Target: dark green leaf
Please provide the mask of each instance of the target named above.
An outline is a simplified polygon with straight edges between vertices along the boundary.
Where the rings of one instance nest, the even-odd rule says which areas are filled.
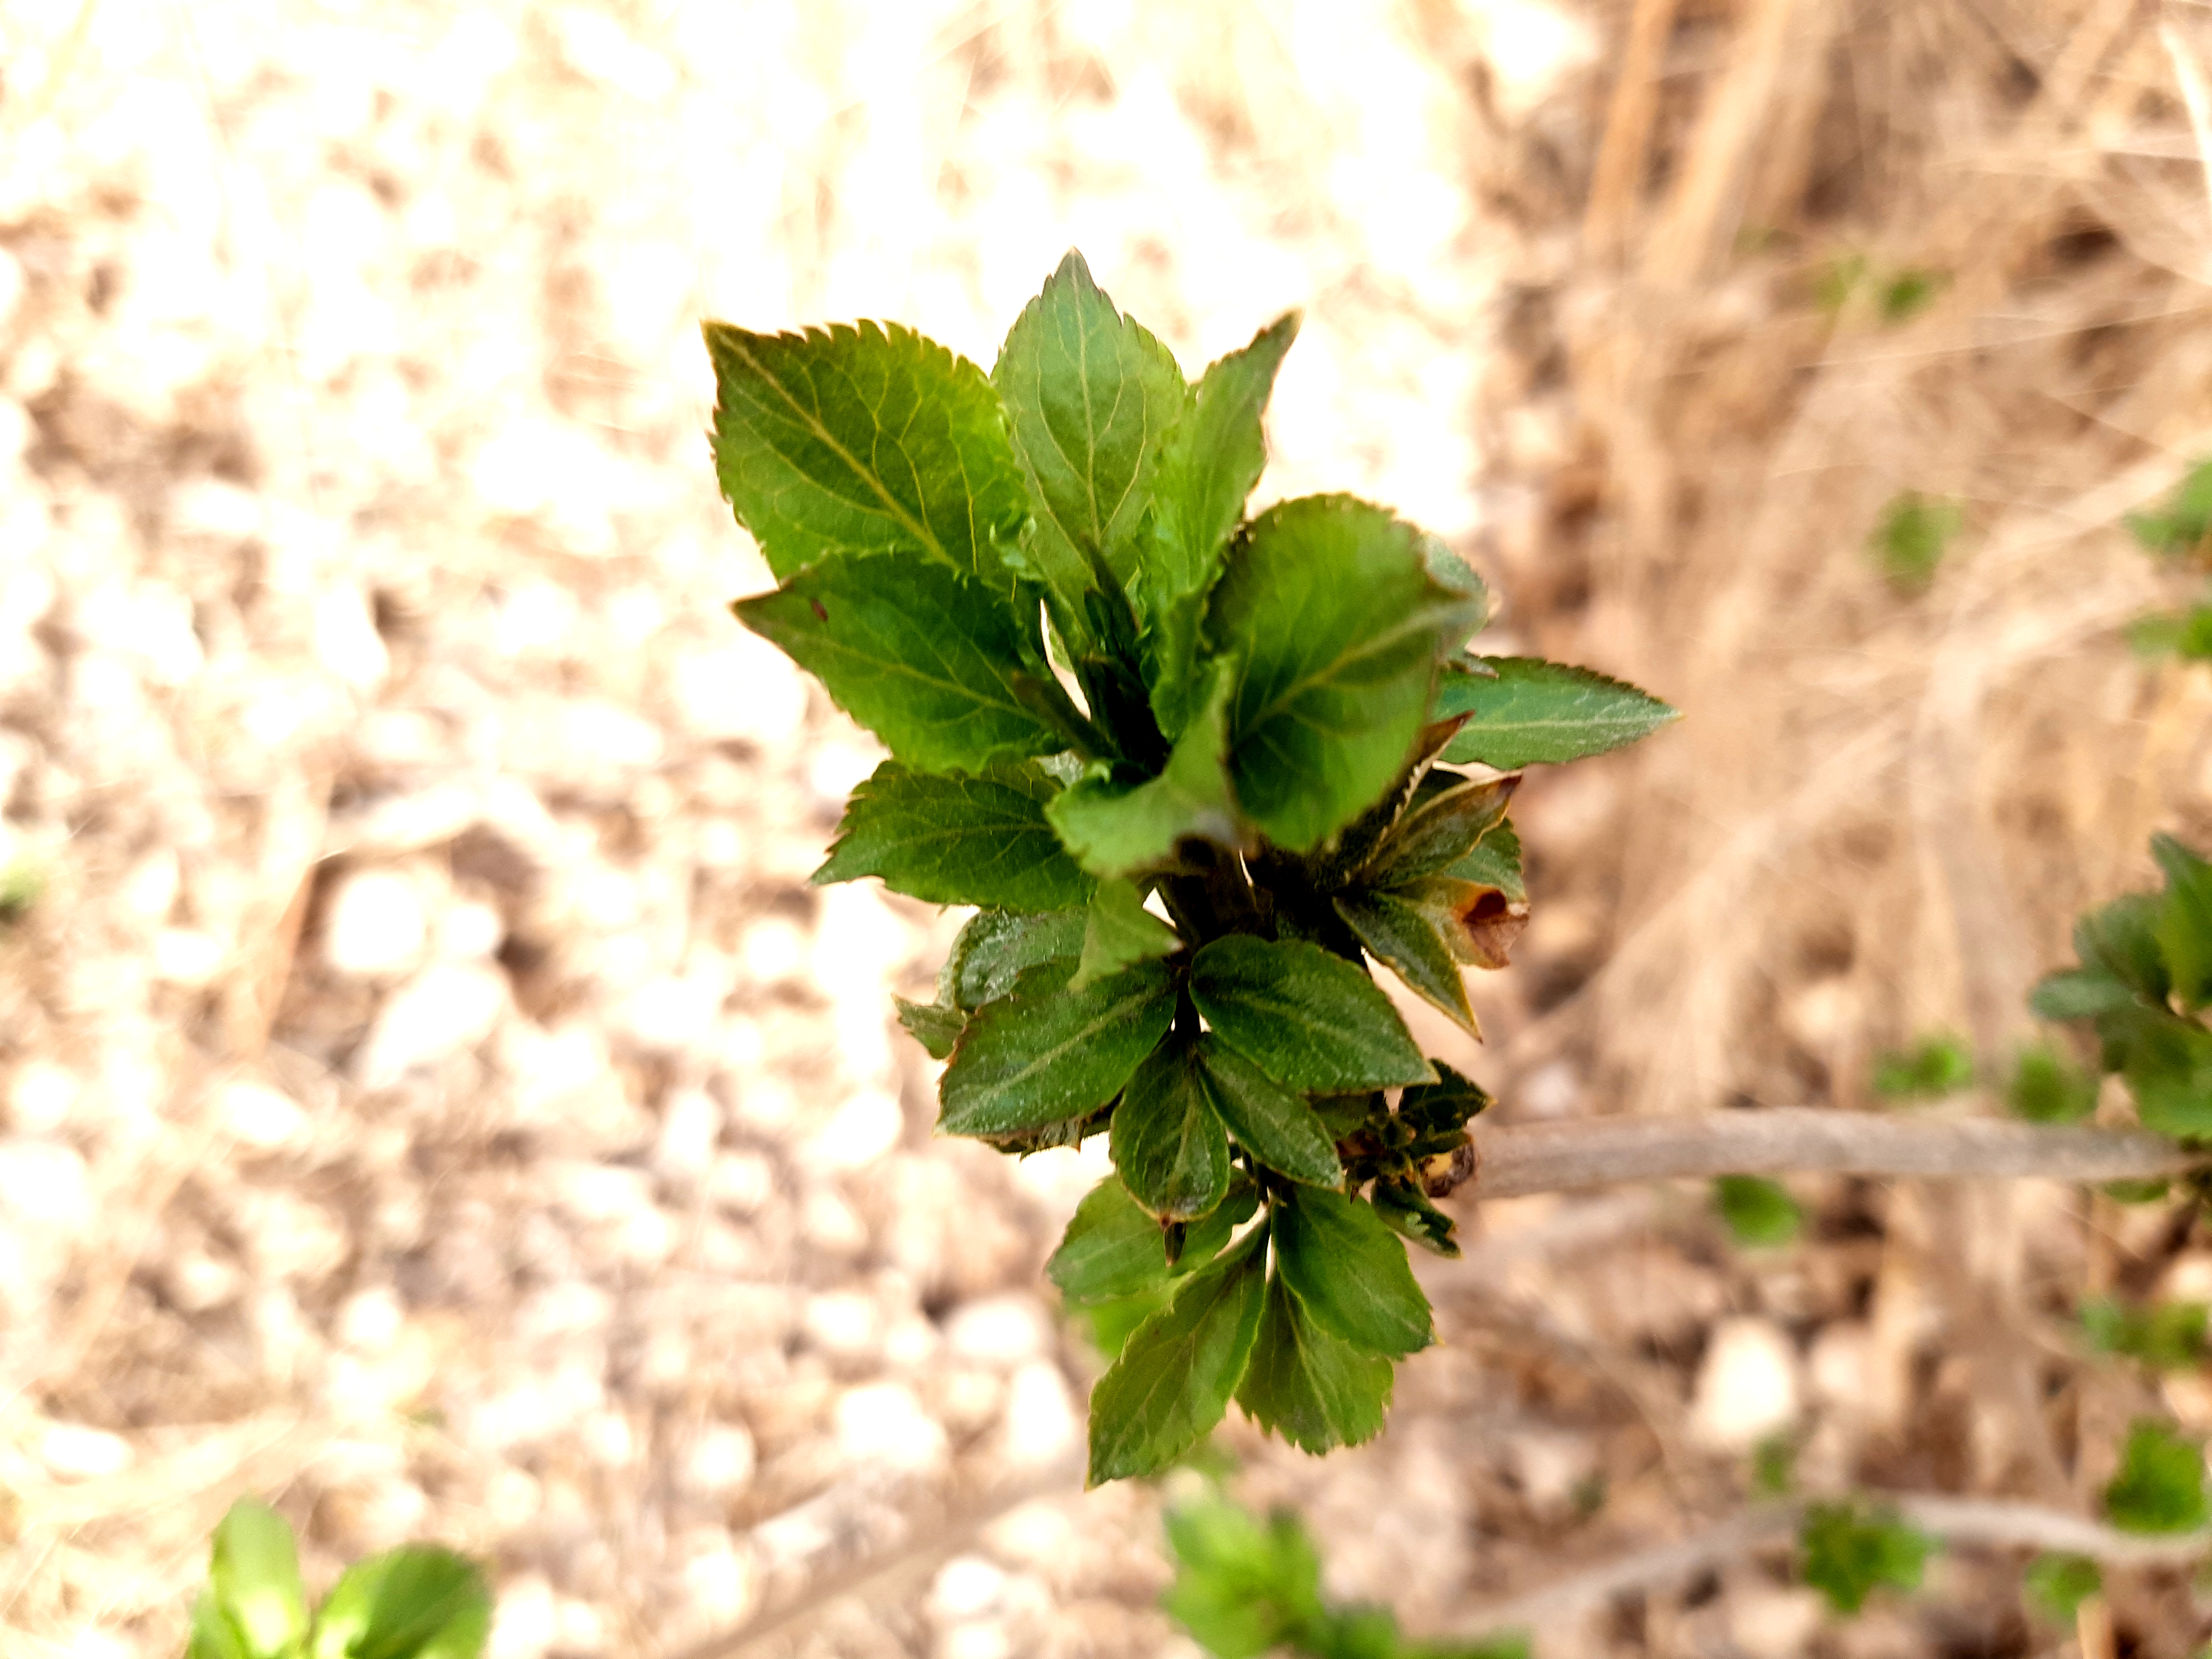
[[[1059,988],[1075,973],[1087,933],[1088,910],[1069,909],[1032,915],[1015,915],[987,910],[970,919],[956,940],[946,964],[941,999],[966,1012],[1006,996],[1028,971],[1049,966],[1066,970],[1058,974],[1058,985],[1032,981],[1032,989]]]
[[[2138,1005],[2136,992],[2103,967],[2057,971],[2040,981],[2030,996],[2030,1008],[2039,1018],[2054,1022],[2081,1018],[2091,1018]]]
[[[1376,1180],[1370,1197],[1373,1209],[1387,1226],[1404,1238],[1449,1260],[1461,1257],[1454,1220],[1431,1203],[1419,1185],[1410,1180],[1387,1178]]]
[[[2205,1526],[2208,1517],[2203,1453],[2198,1443],[2183,1438],[2154,1419],[2139,1419],[2131,1425],[2118,1472],[2104,1492],[2107,1514],[2114,1525],[2128,1532],[2148,1534],[2186,1532]]]
[[[1158,1473],[1183,1455],[1220,1420],[1249,1358],[1264,1298],[1267,1227],[1261,1226],[1183,1282],[1170,1304],[1132,1333],[1115,1363],[1094,1387],[1091,1402],[1088,1484]]]
[[[1199,838],[1233,848],[1245,838],[1226,769],[1228,679],[1225,672],[1217,675],[1215,692],[1177,740],[1160,775],[1136,784],[1117,783],[1106,775],[1086,776],[1054,801],[1048,813],[1060,838],[1085,869],[1103,877],[1135,873],[1168,865],[1182,839]]]
[[[1368,886],[1383,889],[1449,871],[1468,855],[1501,822],[1521,779],[1517,774],[1484,782],[1455,782],[1419,793],[1382,842],[1361,880]],[[1459,775],[1437,771],[1424,781],[1457,778]]]
[[[1420,541],[1425,563],[1431,577],[1438,585],[1467,602],[1464,623],[1443,636],[1441,643],[1447,653],[1462,650],[1470,636],[1480,631],[1488,619],[1490,605],[1488,589],[1480,577],[1437,536],[1423,532]]]
[[[2008,1091],[2008,1101],[2016,1115],[2031,1121],[2052,1123],[2078,1121],[2094,1111],[2099,1094],[2097,1080],[2049,1045],[2037,1044],[2021,1052]]]
[[[443,1548],[412,1545],[361,1562],[343,1574],[318,1613],[308,1659],[477,1659],[489,1634],[493,1603],[481,1571],[466,1559]]]
[[[1448,763],[1477,762],[1510,772],[1530,764],[1561,763],[1598,754],[1635,742],[1677,717],[1677,710],[1637,688],[1589,670],[1528,658],[1474,659],[1489,675],[1458,670],[1447,675],[1438,688],[1432,719],[1466,714],[1470,718],[1443,753]]]
[[[1187,387],[1171,354],[1146,330],[1120,313],[1095,283],[1080,254],[1071,251],[1011,329],[993,373],[1036,510],[1035,528],[1022,556],[1061,604],[1055,614],[1064,629],[1085,616],[1083,596],[1095,590],[1102,566],[1125,585],[1137,565],[1137,538],[1151,499],[1151,477],[1159,461],[1162,438],[1182,415]]]
[[[1924,1036],[1911,1049],[1886,1052],[1876,1058],[1870,1082],[1875,1094],[1892,1100],[1925,1100],[1939,1098],[1972,1087],[1974,1074],[1972,1055],[1963,1040],[1948,1034],[1938,1033]]]
[[[1470,1121],[1492,1103],[1492,1097],[1480,1085],[1448,1065],[1433,1061],[1438,1080],[1407,1088],[1401,1096],[1396,1116],[1413,1133],[1413,1148],[1421,1154],[1449,1148]]]
[[[1135,884],[1123,879],[1098,883],[1090,902],[1082,955],[1071,988],[1080,990],[1097,981],[1134,965],[1172,954],[1183,943],[1172,927],[1145,908],[1145,894]]]
[[[965,1024],[966,1016],[961,1010],[939,1003],[924,1004],[894,996],[894,1004],[900,1024],[933,1059],[943,1060],[949,1058]]]
[[[1856,1614],[1874,1589],[1885,1585],[1907,1593],[1919,1587],[1927,1558],[1936,1549],[1935,1540],[1888,1513],[1862,1511],[1855,1504],[1814,1504],[1808,1511],[1800,1533],[1801,1572],[1806,1583],[1824,1593],[1837,1613]]]
[[[1444,872],[1453,878],[1501,890],[1510,904],[1526,903],[1527,895],[1522,873],[1522,848],[1516,832],[1510,823],[1502,823],[1485,836],[1476,847]]]
[[[940,1128],[944,1133],[982,1137],[1005,1135],[1082,1116],[1112,1100],[1165,1034],[1173,1018],[1176,990],[1166,968],[1152,963],[1079,990],[1015,994],[982,1007],[970,1019],[940,1084]]]
[[[213,1608],[207,1623],[225,1626],[244,1659],[289,1659],[307,1631],[308,1619],[292,1529],[274,1510],[253,1498],[241,1498],[232,1505],[213,1534],[209,1583]]]
[[[2099,1352],[2125,1356],[2157,1368],[2184,1369],[2199,1365],[2205,1358],[2208,1310],[2202,1303],[2174,1302],[2134,1308],[2108,1296],[2085,1299],[2079,1312],[2084,1332],[2091,1346]]]
[[[1116,1169],[1128,1190],[1146,1209],[1164,1219],[1186,1219],[1206,1214],[1220,1202],[1230,1183],[1230,1151],[1225,1131],[1200,1070],[1195,1044],[1179,1040],[1164,1043],[1150,1055],[1130,1079],[1111,1120],[1109,1147]]]
[[[1064,734],[1040,717],[1025,696],[1023,638],[1012,615],[977,586],[937,563],[890,558],[831,557],[799,572],[775,592],[736,603],[738,618],[819,678],[841,708],[878,734],[898,758],[918,770],[979,769],[1000,755],[1036,756],[1067,747]]]
[[[1327,1330],[1365,1349],[1399,1358],[1429,1345],[1433,1337],[1429,1304],[1411,1274],[1402,1244],[1370,1206],[1328,1189],[1297,1186],[1279,1195],[1272,1212],[1278,1270],[1309,1313]]]
[[[2158,1133],[2179,1137],[2212,1137],[2212,1033],[2198,1024],[2161,1011],[2135,1008],[2108,1017],[2100,1024],[2109,1042],[2121,1050],[2121,1068],[2143,1126]]]
[[[1238,801],[1277,845],[1295,852],[1309,850],[1340,830],[1376,800],[1398,775],[1425,723],[1440,640],[1469,615],[1470,605],[1429,578],[1413,530],[1382,509],[1344,496],[1321,496],[1280,503],[1261,515],[1234,550],[1211,608],[1209,634],[1240,665],[1231,710],[1231,773]]]
[[[2081,1604],[2102,1591],[2101,1569],[2094,1560],[2081,1555],[2045,1553],[2033,1559],[2023,1572],[2023,1588],[2032,1606],[2049,1620],[2071,1627]]]
[[[1409,988],[1478,1036],[1480,1030],[1467,994],[1460,964],[1432,913],[1385,891],[1363,891],[1340,896],[1333,901],[1334,909],[1370,955],[1390,968]]]
[[[1189,992],[1213,1033],[1280,1081],[1301,1091],[1338,1093],[1436,1079],[1387,997],[1360,969],[1311,944],[1267,942],[1243,934],[1216,939],[1200,951],[1192,964]]]
[[[2101,969],[2122,981],[2148,1002],[2164,1007],[2172,988],[2157,936],[2164,906],[2157,895],[2129,893],[2081,917],[2073,933],[2077,956],[2084,970]]]
[[[2156,925],[2156,936],[2174,993],[2186,1008],[2196,1009],[2212,1000],[2212,866],[2171,836],[2154,836],[2150,847],[2167,880]]]
[[[2145,549],[2159,554],[2182,555],[2197,552],[2212,532],[2212,461],[2200,461],[2179,481],[2163,506],[2148,513],[2128,515],[2127,525]]]
[[[997,398],[978,368],[907,329],[869,323],[792,335],[760,335],[712,322],[703,331],[718,386],[713,445],[723,493],[781,581],[826,555],[907,551],[926,554],[975,579],[1003,599],[1013,591],[1001,559],[1028,518],[1029,502]]]
[[[890,760],[853,791],[828,860],[812,878],[819,884],[878,876],[892,890],[932,903],[977,905],[1030,913],[1084,904],[1094,884],[1067,854],[1047,819],[1046,808],[1062,787],[1034,763],[994,763],[978,775],[916,774]]]
[[[1342,1173],[1333,1139],[1311,1107],[1251,1062],[1211,1036],[1201,1036],[1196,1047],[1213,1108],[1245,1151],[1267,1168],[1297,1181],[1328,1187],[1340,1185]]]
[[[1162,1601],[1165,1610],[1217,1659],[1250,1659],[1285,1644],[1304,1645],[1304,1638],[1325,1616],[1320,1595],[1320,1563],[1297,1516],[1281,1510],[1264,1522],[1240,1506],[1210,1494],[1171,1508],[1165,1517],[1169,1540],[1178,1576]]]
[[[1160,1222],[1138,1203],[1118,1177],[1110,1174],[1092,1188],[1079,1206],[1057,1249],[1046,1265],[1046,1273],[1070,1302],[1088,1302],[1129,1297],[1168,1282],[1168,1265]]]
[[[1964,526],[1963,514],[1956,504],[1908,491],[1897,495],[1888,505],[1869,544],[1890,584],[1902,593],[1916,593],[1929,586],[1952,540]]]
[[[1731,1175],[1717,1177],[1712,1185],[1716,1206],[1738,1243],[1749,1247],[1772,1247],[1785,1244],[1796,1237],[1803,1219],[1801,1209],[1787,1190],[1778,1182],[1758,1176]]]
[[[1318,1327],[1278,1274],[1269,1279],[1267,1298],[1248,1369],[1237,1394],[1237,1403],[1258,1423],[1306,1452],[1319,1455],[1340,1445],[1360,1444],[1381,1430],[1391,1395],[1395,1366],[1389,1358],[1361,1349]]]

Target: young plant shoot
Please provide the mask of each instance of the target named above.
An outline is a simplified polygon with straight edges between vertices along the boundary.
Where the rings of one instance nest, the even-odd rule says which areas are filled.
[[[1599,754],[1649,733],[1674,712],[1642,692],[1583,669],[1468,651],[1487,611],[1483,584],[1440,543],[1379,506],[1337,494],[1286,501],[1245,516],[1265,459],[1261,416],[1297,319],[1286,315],[1190,382],[1164,344],[1114,306],[1072,252],[1013,325],[990,374],[902,326],[870,323],[776,336],[706,325],[719,396],[712,443],[722,490],[780,583],[734,613],[813,675],[891,756],[854,794],[818,882],[866,878],[932,903],[975,905],[928,1005],[901,1004],[902,1024],[945,1066],[939,1128],[1024,1155],[1104,1133],[1116,1170],[1085,1200],[1048,1270],[1066,1298],[1122,1340],[1091,1402],[1091,1482],[1156,1473],[1185,1455],[1237,1401],[1255,1421],[1312,1453],[1370,1437],[1382,1424],[1396,1362],[1431,1341],[1431,1319],[1401,1243],[1455,1255],[1452,1221],[1433,1205],[1472,1169],[1466,1125],[1488,1097],[1423,1054],[1369,969],[1370,958],[1473,1033],[1463,969],[1501,967],[1528,912],[1508,807],[1522,767]]]

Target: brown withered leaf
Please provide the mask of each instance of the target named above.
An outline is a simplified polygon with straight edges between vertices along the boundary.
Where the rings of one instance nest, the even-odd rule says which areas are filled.
[[[1399,895],[1435,917],[1455,956],[1462,962],[1492,970],[1508,966],[1511,946],[1527,924],[1528,911],[1526,902],[1512,901],[1500,888],[1444,878],[1431,878],[1398,890]]]

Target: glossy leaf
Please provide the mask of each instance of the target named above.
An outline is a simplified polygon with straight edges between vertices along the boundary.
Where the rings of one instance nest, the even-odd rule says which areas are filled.
[[[940,1083],[942,1132],[981,1137],[1000,1136],[1079,1117],[1112,1100],[1169,1030],[1176,1001],[1174,983],[1166,969],[1154,963],[1128,970],[1083,989],[1013,995],[988,1005],[972,1016]]]
[[[1190,994],[1213,1033],[1272,1076],[1300,1091],[1340,1093],[1436,1079],[1387,996],[1361,969],[1310,943],[1271,943],[1245,934],[1218,939],[1199,951],[1191,966]]]
[[[1034,530],[1022,556],[1062,604],[1055,617],[1083,617],[1082,596],[1094,589],[1102,566],[1125,585],[1132,574],[1163,438],[1182,416],[1187,388],[1172,356],[1152,335],[1121,313],[1097,287],[1080,255],[1072,251],[1012,327],[993,373],[1036,511]]]
[[[1214,1109],[1246,1152],[1267,1168],[1296,1181],[1331,1188],[1340,1186],[1343,1175],[1333,1139],[1309,1103],[1210,1034],[1199,1039],[1196,1048]]]
[[[972,577],[1003,600],[1014,586],[1001,560],[1029,515],[1028,496],[997,398],[979,368],[902,326],[870,324],[766,336],[712,322],[703,331],[718,388],[713,445],[722,491],[780,581],[828,555],[918,552]]]
[[[1589,670],[1528,658],[1475,659],[1489,674],[1456,671],[1446,676],[1437,690],[1433,719],[1465,714],[1470,718],[1443,754],[1448,763],[1480,763],[1509,772],[1535,763],[1556,763],[1593,756],[1635,742],[1677,717],[1677,710],[1638,689]]]
[[[1123,879],[1099,883],[1091,899],[1081,957],[1072,986],[1076,990],[1133,965],[1173,954],[1183,943],[1173,927],[1146,908],[1144,895],[1135,884]]]
[[[1033,989],[1059,988],[1074,974],[1087,935],[1087,909],[1066,909],[1027,915],[987,910],[970,919],[955,941],[943,976],[942,998],[961,1011],[971,1011],[1011,994],[1018,980],[1036,969],[1064,967],[1056,985],[1032,980]]]
[[[1166,866],[1185,838],[1199,838],[1227,847],[1239,846],[1245,837],[1226,769],[1228,679],[1219,675],[1214,695],[1176,743],[1160,775],[1133,785],[1096,775],[1080,780],[1052,803],[1048,814],[1054,828],[1083,867],[1103,878],[1131,874]]]
[[[1247,1237],[1182,1282],[1172,1302],[1132,1333],[1115,1362],[1094,1388],[1091,1404],[1088,1485],[1158,1473],[1182,1455],[1220,1420],[1249,1358],[1264,1301],[1266,1227],[1255,1227]]]
[[[2132,1425],[2122,1453],[2120,1467],[2104,1492],[2106,1511],[2113,1525],[2125,1531],[2144,1534],[2186,1532],[2205,1526],[2208,1517],[2203,1449],[2199,1443],[2181,1437],[2157,1421],[2140,1419]]]
[[[1095,884],[1066,853],[1046,817],[1047,805],[1061,792],[1061,785],[1033,763],[995,763],[976,775],[917,774],[890,760],[853,791],[828,860],[812,878],[817,884],[879,877],[891,890],[932,903],[977,905],[1030,913],[1085,904]]]
[[[1455,1142],[1467,1124],[1494,1103],[1490,1092],[1447,1064],[1434,1062],[1437,1081],[1407,1088],[1401,1096],[1396,1116],[1413,1133],[1412,1149],[1419,1156],[1440,1150]]]
[[[1319,496],[1281,503],[1261,515],[1232,553],[1210,612],[1209,634],[1239,665],[1231,714],[1232,780],[1243,810],[1279,846],[1297,853],[1310,850],[1349,823],[1383,793],[1408,756],[1425,720],[1441,637],[1467,617],[1468,605],[1429,578],[1414,531],[1379,507],[1342,496]]]
[[[732,608],[746,626],[779,647],[822,682],[839,707],[878,735],[896,757],[918,771],[979,770],[998,757],[1046,754],[1068,746],[1065,734],[1040,716],[1031,703],[1063,696],[1055,686],[1031,696],[1020,633],[1012,615],[976,585],[934,563],[892,558],[830,558],[801,570],[776,592],[738,602]]]
[[[1370,955],[1390,968],[1411,989],[1477,1037],[1481,1034],[1462,980],[1461,963],[1431,912],[1385,890],[1342,895],[1334,901],[1334,909]]]
[[[1238,1403],[1255,1421],[1308,1453],[1318,1455],[1340,1445],[1359,1444],[1380,1431],[1389,1403],[1395,1368],[1391,1360],[1336,1337],[1316,1322],[1277,1274],[1272,1277],[1248,1370],[1236,1395]]]
[[[289,1659],[307,1632],[308,1617],[292,1528],[274,1510],[253,1498],[241,1498],[233,1504],[214,1532],[209,1577],[210,1624],[221,1626],[244,1659]],[[222,1636],[210,1632],[210,1641],[219,1644]]]
[[[1160,1045],[1129,1080],[1111,1120],[1109,1149],[1123,1183],[1145,1209],[1166,1220],[1193,1219],[1214,1209],[1227,1191],[1231,1170],[1228,1137],[1200,1069],[1195,1044],[1177,1039]]]
[[[1429,1345],[1433,1336],[1429,1304],[1413,1277],[1401,1242],[1368,1205],[1334,1192],[1300,1186],[1284,1193],[1272,1212],[1278,1271],[1307,1311],[1326,1330],[1364,1349],[1400,1358]]]
[[[473,1563],[447,1549],[411,1545],[360,1562],[342,1577],[318,1613],[308,1659],[477,1659],[489,1637],[493,1602],[483,1577]]]

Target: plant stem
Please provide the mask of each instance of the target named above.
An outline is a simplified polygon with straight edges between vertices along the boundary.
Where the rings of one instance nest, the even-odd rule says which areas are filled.
[[[2139,1180],[2180,1175],[2208,1163],[2208,1156],[2146,1131],[2036,1125],[1991,1119],[1933,1121],[1869,1113],[1776,1107],[1655,1118],[1600,1118],[1476,1128],[1480,1164],[1471,1187],[1476,1196],[1498,1198],[1630,1182],[1805,1171],[1908,1177],[2039,1177],[2073,1182]]]

